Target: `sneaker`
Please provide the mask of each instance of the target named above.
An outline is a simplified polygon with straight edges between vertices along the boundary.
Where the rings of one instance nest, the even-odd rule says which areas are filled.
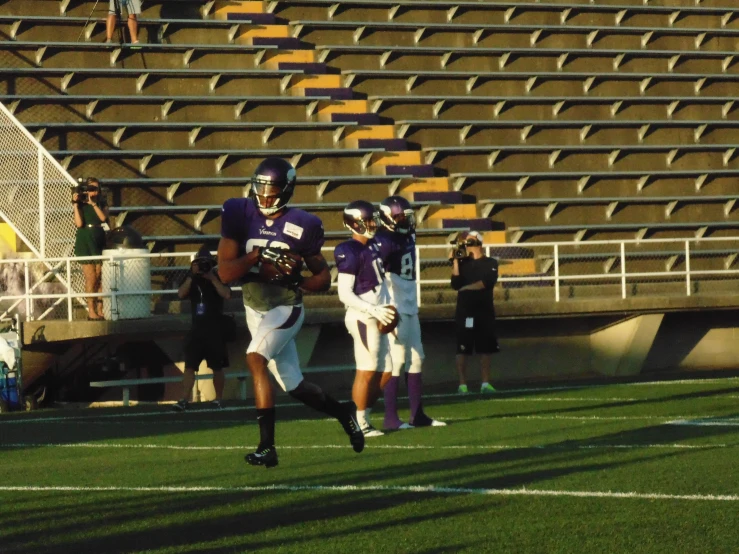
[[[422,413],[419,418],[417,416],[413,423],[412,422],[413,427],[442,427],[447,425],[445,422],[433,419]]]
[[[383,436],[384,434],[383,432],[377,429],[368,422],[366,425],[361,428],[361,430],[365,438],[369,438]]]
[[[399,422],[388,424],[383,423],[383,429],[386,431],[405,430],[414,428],[408,423],[403,422]]]
[[[222,407],[221,401],[217,400],[214,400],[209,403],[210,408],[213,409],[219,410],[223,408]]]
[[[496,390],[493,386],[488,383],[484,383],[481,387],[480,392],[483,394],[490,393],[494,393],[497,391]]]
[[[180,400],[176,403],[172,407],[174,411],[183,412],[187,410],[189,405],[189,403],[185,400]]]
[[[141,44],[137,41],[132,43],[131,42],[130,49],[135,50],[139,50],[142,48]]]
[[[274,467],[278,465],[278,459],[275,446],[271,446],[259,448],[256,451],[245,456],[245,460],[249,465],[256,466],[264,466],[268,468]]]
[[[350,442],[355,452],[360,453],[364,449],[365,437],[356,418],[356,411],[357,411],[355,403],[350,401],[343,404],[347,411],[346,417],[341,420],[340,421],[346,433],[350,437]]]
[[[459,385],[457,392],[459,394],[468,394],[469,392],[467,385]]]

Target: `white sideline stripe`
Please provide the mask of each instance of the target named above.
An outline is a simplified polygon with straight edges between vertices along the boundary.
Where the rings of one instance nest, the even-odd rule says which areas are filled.
[[[547,445],[396,445],[369,444],[364,448],[371,449],[404,450],[525,450],[529,449],[550,450],[628,449],[706,449],[739,447],[739,444],[718,444],[694,445],[674,443],[675,444],[598,444],[567,446]],[[151,449],[197,451],[225,451],[254,449],[257,445],[229,446],[162,445],[158,444],[92,443],[13,443],[11,444],[0,444],[0,449],[43,448],[79,448],[102,449]],[[331,444],[327,445],[311,445],[279,446],[279,450],[312,450],[335,449],[349,449],[347,444]]]
[[[681,419],[667,422],[669,425],[692,426],[739,426],[739,419],[726,418],[724,419],[699,419],[695,420],[685,419]]]
[[[512,419],[525,420],[565,420],[588,421],[625,421],[636,420],[659,421],[670,424],[678,420],[700,420],[705,418],[718,420],[724,416],[701,415],[672,415],[658,416],[654,415],[614,416],[575,416],[553,415],[544,416],[530,415],[500,415],[495,417],[496,420],[508,420]],[[130,422],[112,421],[83,421],[98,418],[94,416],[78,416],[80,417],[23,419],[3,421],[2,424],[59,423],[67,423],[71,421],[79,423],[102,425],[130,425]],[[255,423],[254,421],[245,419],[224,419],[202,420],[187,418],[155,422],[156,425],[168,424],[179,425],[199,425],[210,424],[214,425],[231,424],[241,424],[246,425]],[[335,422],[334,418],[314,418],[312,419],[291,419],[286,421],[292,423],[323,422]],[[447,417],[434,417],[441,421],[460,422],[476,420],[476,417],[465,418]],[[123,414],[122,417],[134,417]],[[739,421],[739,420],[722,420],[726,421]],[[98,416],[104,418],[109,416]]]
[[[207,486],[42,486],[35,485],[19,486],[0,486],[0,491],[11,492],[159,492],[182,493],[212,492],[225,493],[252,492],[300,492],[304,491],[327,492],[374,492],[425,493],[442,495],[531,496],[631,499],[658,500],[710,501],[739,502],[739,495],[683,494],[651,493],[604,491],[579,491],[532,489],[496,489],[453,487],[442,487],[430,485],[406,486],[378,485],[276,485],[231,487]]]

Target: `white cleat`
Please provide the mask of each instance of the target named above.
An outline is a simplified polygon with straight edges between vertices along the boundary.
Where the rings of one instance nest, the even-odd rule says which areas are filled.
[[[447,423],[445,422],[433,419],[432,418],[431,425],[433,427],[442,427],[447,426]]]
[[[398,428],[398,430],[402,430],[413,429],[414,427],[408,423],[403,422]]]
[[[383,436],[384,434],[382,431],[374,427],[369,423],[361,428],[365,438],[369,438]]]

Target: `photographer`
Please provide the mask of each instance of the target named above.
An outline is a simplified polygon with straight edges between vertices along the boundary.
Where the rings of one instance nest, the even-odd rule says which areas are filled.
[[[72,201],[74,210],[74,218],[76,229],[74,255],[78,257],[91,256],[101,256],[106,241],[104,225],[108,218],[108,209],[104,196],[100,196],[100,188],[98,180],[94,178],[89,178],[73,189]],[[79,262],[83,271],[85,282],[85,291],[89,293],[97,293],[102,291],[101,282],[102,260],[86,260]],[[100,320],[104,318],[102,308],[102,299],[98,297],[91,297],[87,299],[89,320]]]
[[[457,344],[456,364],[460,383],[458,390],[460,394],[468,393],[466,378],[467,358],[474,353],[480,354],[481,370],[481,393],[488,393],[496,391],[489,383],[490,377],[491,354],[499,351],[495,330],[495,317],[493,301],[493,289],[498,279],[498,264],[495,259],[486,257],[483,252],[481,235],[474,231],[460,233],[452,244],[456,245],[450,255],[453,261],[453,271],[451,279],[451,287],[458,292],[455,317]]]
[[[192,310],[192,327],[185,339],[185,368],[183,382],[183,397],[173,408],[179,412],[187,409],[195,380],[195,374],[204,359],[213,373],[213,380],[216,397],[212,403],[214,408],[220,408],[221,404],[225,380],[222,369],[228,365],[223,310],[224,299],[230,299],[230,289],[220,281],[215,270],[216,261],[207,247],[203,245],[192,263],[190,271],[178,290],[178,298],[183,299],[190,298]]]

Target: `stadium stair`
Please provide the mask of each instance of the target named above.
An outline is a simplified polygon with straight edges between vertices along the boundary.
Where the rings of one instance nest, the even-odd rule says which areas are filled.
[[[237,43],[249,45],[271,45],[279,48],[266,55],[260,66],[272,70],[299,69],[310,75],[284,79],[284,88],[292,94],[300,96],[329,96],[331,100],[318,102],[314,114],[318,121],[353,122],[358,124],[340,131],[343,144],[349,148],[384,148],[382,152],[372,153],[367,167],[373,174],[404,176],[397,192],[411,201],[420,202],[439,202],[429,208],[422,222],[425,227],[448,229],[453,233],[463,229],[475,230],[482,233],[486,244],[502,244],[506,242],[505,224],[482,216],[476,197],[454,191],[450,178],[432,164],[426,163],[421,149],[414,149],[405,138],[398,138],[397,127],[393,120],[373,113],[369,102],[351,88],[343,85],[339,70],[317,60],[318,53],[312,44],[291,36],[289,22],[268,12],[268,3],[259,1],[215,2],[214,13],[216,19],[232,21],[246,20],[259,25],[235,38]],[[500,248],[495,252],[504,262],[501,266],[501,275],[529,275],[536,272],[536,261],[532,249],[514,249]]]

